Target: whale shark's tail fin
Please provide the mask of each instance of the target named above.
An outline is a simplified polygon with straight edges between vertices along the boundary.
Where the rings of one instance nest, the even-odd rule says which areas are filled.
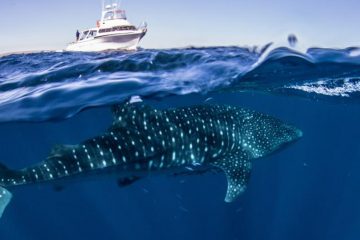
[[[6,189],[2,187],[0,187],[0,218],[1,218],[5,209],[10,202],[12,198],[12,196],[11,192],[10,192]]]
[[[12,195],[11,192],[10,192],[2,186],[1,185],[1,184],[5,184],[2,182],[0,182],[0,218],[1,218],[5,209],[11,200],[12,199]],[[0,179],[3,181],[8,176],[11,171],[6,167],[4,165],[0,164]]]

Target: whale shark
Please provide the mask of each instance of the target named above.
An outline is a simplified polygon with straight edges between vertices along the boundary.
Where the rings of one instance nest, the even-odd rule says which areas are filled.
[[[225,198],[225,202],[233,202],[246,188],[250,177],[252,160],[262,158],[279,150],[302,137],[302,131],[295,127],[271,116],[239,107],[223,105],[200,105],[161,110],[156,109],[142,102],[138,103],[125,102],[111,107],[114,118],[110,127],[102,134],[75,145],[58,145],[53,147],[47,159],[32,166],[18,170],[12,170],[3,165],[0,166],[0,217],[12,198],[12,193],[8,190],[19,186],[44,183],[55,183],[67,180],[103,175],[112,175],[116,176],[120,185],[129,185],[138,180],[155,173],[164,174],[180,174],[189,172],[194,173],[216,169],[225,173],[228,185]]]

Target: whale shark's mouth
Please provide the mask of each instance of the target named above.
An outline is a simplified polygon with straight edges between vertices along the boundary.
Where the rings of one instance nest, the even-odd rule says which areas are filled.
[[[299,128],[297,131],[297,134],[299,139],[303,137],[303,130],[302,132]]]
[[[273,151],[266,155],[263,156],[266,157],[271,156],[275,154],[276,154],[289,146],[294,144],[302,138],[304,134],[303,135],[303,131],[291,125],[286,125],[286,127],[291,134],[288,135],[288,139],[287,141],[283,141],[280,145],[278,145],[276,149],[273,150]]]
[[[289,131],[290,135],[289,133],[290,138],[289,141],[292,142],[298,140],[303,137],[303,131],[291,125],[286,125],[285,128]]]

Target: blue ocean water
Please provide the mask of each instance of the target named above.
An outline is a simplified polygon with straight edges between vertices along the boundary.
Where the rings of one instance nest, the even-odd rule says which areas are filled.
[[[53,52],[11,55],[0,58],[0,162],[12,168],[22,168],[45,159],[54,144],[76,144],[103,131],[111,124],[112,118],[109,106],[137,95],[153,107],[166,108],[205,103],[226,104],[245,107],[273,115],[302,129],[304,136],[300,141],[281,152],[254,162],[251,180],[247,190],[236,202],[229,204],[223,201],[226,189],[225,175],[212,173],[196,176],[178,177],[160,176],[144,179],[127,188],[118,188],[115,179],[96,179],[72,183],[61,192],[55,192],[51,186],[44,185],[23,187],[13,190],[14,197],[0,222],[0,239],[123,239],[360,239],[360,233],[360,140],[360,52],[358,48],[336,49],[312,48],[303,53],[287,48],[270,48],[219,47],[160,50],[143,50],[127,53],[119,52],[85,53]]]

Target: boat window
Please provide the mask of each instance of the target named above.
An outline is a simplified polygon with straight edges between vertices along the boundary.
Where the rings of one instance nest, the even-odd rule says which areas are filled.
[[[89,38],[96,37],[97,33],[97,31],[91,31],[88,36],[87,38]]]
[[[104,29],[100,29],[99,32],[100,33],[112,32],[110,31],[113,29],[109,28],[102,28]]]
[[[137,29],[133,26],[117,26],[119,27],[114,27],[113,30],[116,31],[132,30],[136,30]]]
[[[126,12],[123,10],[117,10],[115,13],[115,19],[126,19]]]
[[[104,17],[104,19],[109,20],[115,19],[114,18],[114,13],[112,10],[111,12],[107,12]]]
[[[108,11],[102,16],[104,16],[103,19],[105,20],[122,19],[126,19],[126,15],[125,11],[121,10],[115,10],[117,11],[111,10],[113,11]]]
[[[87,35],[89,31],[84,31],[86,32],[83,32],[79,40],[81,40],[85,39],[85,38]]]
[[[136,27],[134,26],[129,25],[131,26],[118,26],[110,28],[104,28],[99,30],[99,33],[103,33],[117,31],[133,30],[136,30]]]

